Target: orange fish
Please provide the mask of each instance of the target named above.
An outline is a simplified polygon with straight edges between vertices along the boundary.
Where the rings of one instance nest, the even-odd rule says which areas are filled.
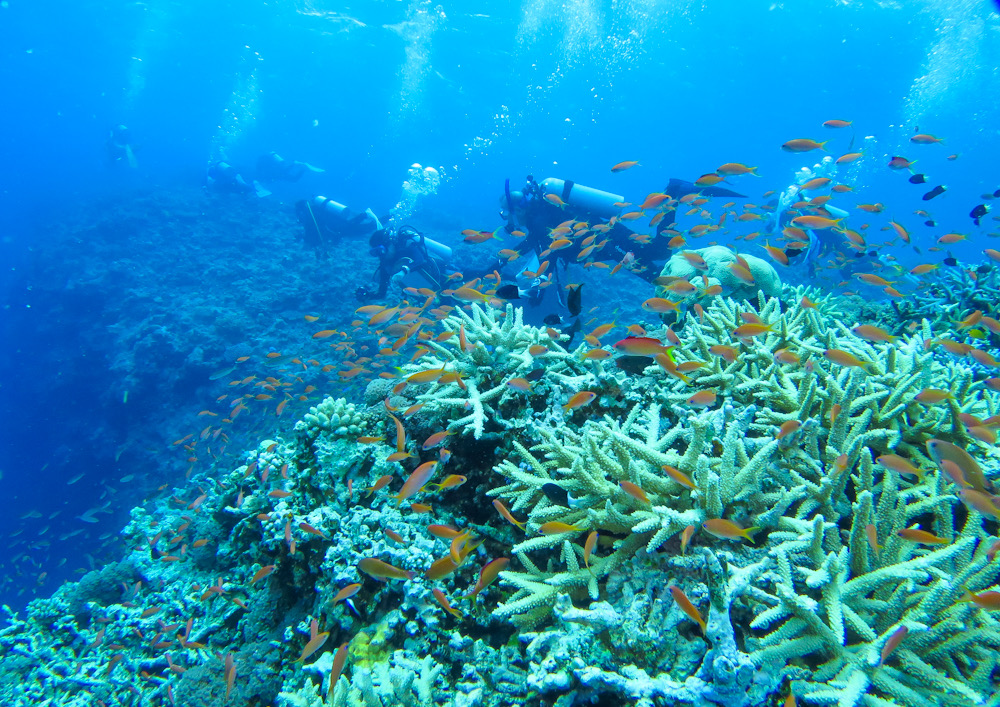
[[[828,120],[823,123],[823,126],[827,128],[844,128],[852,125],[853,121],[848,121],[837,119]]]
[[[255,573],[250,581],[250,586],[251,586],[262,579],[266,577],[274,571],[276,566],[274,565],[268,565],[262,567]]]
[[[317,634],[309,640],[304,648],[300,657],[292,662],[303,662],[309,657],[323,646],[329,637],[329,631]]]
[[[932,545],[942,545],[949,544],[950,541],[918,528],[905,528],[898,531],[897,534],[900,538],[914,542]]]
[[[447,597],[442,590],[438,588],[434,588],[432,592],[439,605],[447,612],[457,618],[461,618],[463,616],[461,612],[452,606]]]
[[[617,173],[622,172],[631,168],[635,166],[639,166],[639,163],[636,161],[624,161],[618,163],[611,168],[611,173]]]
[[[994,591],[985,591],[975,595],[966,589],[963,592],[963,597],[958,600],[958,602],[970,602],[981,608],[994,610],[1000,608],[1000,592]]]
[[[878,537],[877,528],[872,524],[867,524],[865,530],[868,543],[872,551],[876,558],[879,556],[879,551],[883,548],[878,542]]]
[[[397,501],[397,505],[411,496],[419,492],[434,473],[438,464],[438,461],[430,461],[422,464],[415,469],[410,475],[399,492],[392,497]]]
[[[649,498],[643,490],[637,485],[627,480],[623,480],[618,483],[624,492],[635,499],[646,504],[650,504]]]
[[[361,583],[353,583],[341,589],[332,599],[331,604],[335,606],[336,604],[353,596],[361,589],[362,585]]]
[[[679,304],[669,299],[655,297],[646,300],[641,305],[644,310],[651,312],[663,314],[663,313],[672,312],[680,313]]]
[[[789,263],[788,257],[782,249],[771,246],[766,242],[762,247],[766,250],[769,256],[776,262],[782,265],[787,266]]]
[[[481,570],[476,584],[472,590],[463,597],[468,598],[476,596],[496,580],[500,573],[509,565],[510,558],[497,558],[484,566]]]
[[[523,531],[525,528],[525,522],[516,520],[502,502],[498,498],[491,503],[503,518]]]
[[[348,654],[348,647],[349,643],[343,643],[337,650],[332,662],[330,676],[330,682],[328,692],[327,701],[332,703],[334,690],[339,680],[344,668]]]
[[[881,650],[879,665],[882,665],[889,656],[899,645],[906,637],[909,629],[905,626],[899,626],[890,636],[886,641]]]
[[[702,528],[709,533],[719,538],[733,540],[741,538],[753,542],[752,533],[760,528],[754,527],[745,529],[733,522],[726,519],[709,519],[702,523]]]
[[[487,231],[474,231],[465,235],[463,241],[474,244],[479,244],[496,237],[493,232]],[[471,229],[467,229],[469,232]],[[466,234],[466,231],[462,232]]]
[[[906,459],[898,455],[892,454],[886,454],[876,458],[876,463],[886,469],[894,471],[901,474],[913,476],[919,480],[923,480],[924,471],[918,468]]]
[[[416,574],[412,571],[403,570],[376,558],[365,558],[360,560],[357,566],[360,571],[379,581],[392,580],[401,580],[412,579]]]
[[[780,440],[784,439],[800,429],[802,424],[801,420],[790,420],[785,422],[780,426],[779,431],[775,438],[775,439]]]
[[[852,367],[865,367],[871,365],[871,362],[861,360],[852,354],[846,351],[838,349],[826,349],[823,356],[835,364]]]
[[[690,396],[686,401],[687,404],[693,407],[701,407],[705,408],[715,406],[717,399],[717,395],[714,389],[709,389],[700,391]]]
[[[917,402],[928,405],[937,404],[949,400],[953,400],[954,396],[950,391],[938,389],[926,388],[920,391],[914,398]]]
[[[828,141],[819,142],[809,139],[801,138],[788,141],[781,146],[782,150],[795,153],[811,151],[817,149],[825,150],[824,144]]]
[[[553,535],[574,532],[579,532],[585,529],[559,521],[550,521],[543,524],[539,527],[539,532],[544,535]]]
[[[751,174],[758,176],[756,173],[757,167],[750,167],[741,163],[725,163],[719,167],[716,171],[717,174],[728,176],[738,176],[746,174]]]
[[[689,489],[694,490],[698,490],[692,479],[675,467],[669,465],[665,465],[661,467],[672,480]]]
[[[760,323],[748,323],[740,326],[731,333],[735,338],[743,338],[756,337],[774,331],[773,325],[767,325]]]
[[[442,443],[446,438],[455,433],[450,430],[444,430],[431,435],[423,442],[422,449],[425,451],[432,449]]]
[[[689,544],[696,530],[696,526],[692,525],[688,525],[682,531],[680,543],[682,556],[686,554],[686,548]]]
[[[468,479],[464,476],[455,474],[451,474],[444,479],[443,481],[436,485],[436,490],[440,491],[459,487],[464,484]]]
[[[709,348],[709,352],[719,356],[729,363],[734,362],[739,352],[737,348],[735,347],[724,345],[714,345]]]
[[[590,391],[581,391],[572,396],[563,407],[564,412],[568,412],[575,409],[589,404],[597,397],[597,393]]]
[[[883,329],[872,325],[859,325],[854,327],[851,331],[861,338],[871,342],[884,342],[891,343],[895,341],[898,337],[892,335]]]
[[[842,219],[833,219],[825,217],[813,215],[806,215],[793,218],[791,222],[794,226],[816,230],[830,229],[838,226]]]
[[[703,633],[707,632],[707,623],[698,610],[683,591],[675,585],[671,585],[669,589],[674,600],[684,613],[693,620],[700,626]]]

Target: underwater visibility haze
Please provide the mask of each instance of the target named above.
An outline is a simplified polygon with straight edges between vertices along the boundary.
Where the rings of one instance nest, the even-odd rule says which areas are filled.
[[[479,0],[38,2],[0,0],[0,293],[0,492],[0,706],[617,706],[1000,705],[1000,209],[1000,4],[974,0]]]

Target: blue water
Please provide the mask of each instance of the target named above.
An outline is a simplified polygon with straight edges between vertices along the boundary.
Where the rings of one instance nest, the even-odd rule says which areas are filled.
[[[998,226],[989,216],[976,228],[967,215],[982,194],[999,188],[1000,19],[991,1],[856,2],[827,0],[695,2],[676,1],[374,2],[34,2],[6,0],[0,4],[0,263],[0,337],[0,488],[8,510],[0,516],[0,600],[15,605],[117,552],[116,536],[129,510],[183,467],[166,444],[150,446],[150,439],[172,439],[210,394],[203,365],[192,371],[181,357],[167,369],[127,374],[107,363],[130,352],[94,349],[100,334],[142,319],[138,308],[113,321],[98,316],[115,292],[79,297],[60,283],[79,279],[93,245],[86,224],[129,195],[198,193],[209,161],[223,158],[250,174],[258,156],[271,150],[327,170],[275,188],[267,207],[291,215],[294,200],[319,193],[383,215],[400,201],[410,165],[433,166],[442,176],[440,186],[416,200],[410,220],[437,229],[457,243],[461,228],[492,229],[501,224],[495,210],[506,177],[519,186],[527,174],[568,178],[639,201],[674,177],[692,180],[727,161],[757,165],[759,174],[733,183],[757,203],[793,182],[797,168],[814,166],[823,153],[787,154],[778,147],[789,138],[829,139],[829,155],[865,148],[866,156],[850,172],[855,189],[837,204],[883,202],[887,210],[870,218],[872,234],[893,218],[908,227],[920,252],[901,247],[893,253],[904,266],[940,261],[946,252],[928,250],[943,232],[963,232],[969,240],[948,248],[958,259],[975,264]],[[109,129],[118,122],[129,126],[136,144],[137,169],[109,169],[104,150]],[[891,155],[906,155],[931,180],[918,188],[884,166]],[[336,255],[325,278],[292,258],[286,266],[289,278],[314,278],[317,291],[338,277]],[[142,247],[163,256],[179,246],[173,233]],[[908,139],[917,129],[946,138],[945,145],[912,145]],[[949,190],[928,205],[919,194],[942,182]],[[939,226],[926,229],[912,211],[927,207]],[[820,124],[834,118],[854,121],[851,129],[825,130]],[[624,159],[641,165],[618,175],[608,169]],[[356,305],[348,296],[339,303],[346,318]],[[206,238],[199,253],[224,245]],[[222,278],[236,258],[219,262]],[[150,224],[173,216],[150,212]],[[730,237],[756,229],[740,224]],[[256,242],[250,257],[266,257]],[[198,218],[184,231],[198,235]]]

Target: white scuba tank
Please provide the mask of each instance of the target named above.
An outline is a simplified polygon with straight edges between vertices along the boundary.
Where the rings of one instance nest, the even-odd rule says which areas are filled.
[[[557,195],[569,206],[576,210],[582,211],[601,218],[609,218],[620,213],[620,208],[613,205],[617,202],[624,202],[623,196],[581,185],[565,180],[554,178],[547,178],[538,183],[544,188],[545,192]]]
[[[429,256],[437,260],[442,263],[446,263],[450,261],[453,252],[452,248],[437,241],[430,239],[425,236],[423,242]]]

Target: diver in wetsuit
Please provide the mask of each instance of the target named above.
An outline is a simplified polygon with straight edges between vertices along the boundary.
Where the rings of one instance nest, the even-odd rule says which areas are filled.
[[[523,255],[533,254],[536,261],[551,242],[550,231],[559,224],[568,220],[586,221],[595,225],[620,214],[621,208],[614,204],[624,202],[624,197],[565,180],[548,178],[537,183],[530,174],[522,191],[510,191],[508,180],[500,200],[500,215],[507,222],[505,229],[508,233],[519,231],[527,234],[515,248]],[[620,262],[631,252],[636,266],[631,271],[649,282],[659,276],[663,263],[670,257],[669,240],[659,235],[676,222],[675,209],[669,209],[657,226],[656,236],[646,244],[632,238],[637,234],[617,221],[597,239],[609,239],[608,245],[594,252],[595,260]],[[709,196],[747,198],[741,194],[719,187],[700,188],[688,182],[672,178],[664,191],[674,199],[696,192]],[[547,257],[564,266],[576,259],[583,247],[574,243],[566,248],[555,251]],[[545,195],[555,195],[565,206],[561,206],[547,199]],[[529,262],[526,267],[530,268],[538,262]]]
[[[319,258],[326,258],[328,254],[328,245],[339,241],[341,237],[365,236],[383,228],[381,222],[370,209],[360,212],[355,212],[342,204],[323,196],[317,196],[307,200],[301,200],[295,204],[297,217],[303,228],[303,238],[306,244],[315,249]]]
[[[385,228],[376,231],[370,238],[370,254],[379,259],[379,264],[373,276],[378,284],[376,291],[368,287],[360,287],[356,292],[357,299],[362,301],[374,297],[385,297],[391,284],[400,288],[407,286],[424,286],[436,291],[442,289],[445,281],[444,271],[451,257],[451,248],[426,237],[413,227],[404,225],[397,230]]]
[[[321,173],[326,171],[302,161],[286,160],[277,153],[273,151],[261,156],[258,160],[256,172],[258,179],[264,182],[275,182],[279,181],[296,182],[304,175],[309,172]]]
[[[263,197],[267,196],[272,193],[265,189],[256,181],[249,183],[244,179],[237,168],[227,162],[220,160],[211,164],[208,169],[206,186],[212,191],[220,193],[230,193]]]
[[[833,229],[802,229],[807,237],[808,247],[803,249],[786,248],[784,252],[791,267],[804,268],[806,277],[810,280],[827,279],[820,276],[820,267],[832,267],[840,271],[840,277],[848,277],[861,272],[873,272],[883,264],[877,250],[860,247],[852,247],[852,242],[842,233]],[[767,235],[779,233],[791,224],[792,219],[803,214],[799,210],[791,208],[791,204],[800,198],[798,185],[792,185],[776,200],[769,202],[774,208],[774,216],[763,229]],[[829,218],[843,219],[848,217],[848,212],[826,203],[817,213]]]
[[[109,165],[115,167],[126,166],[133,169],[138,167],[134,153],[135,149],[132,143],[131,132],[128,127],[123,124],[117,124],[112,128],[105,146]]]

